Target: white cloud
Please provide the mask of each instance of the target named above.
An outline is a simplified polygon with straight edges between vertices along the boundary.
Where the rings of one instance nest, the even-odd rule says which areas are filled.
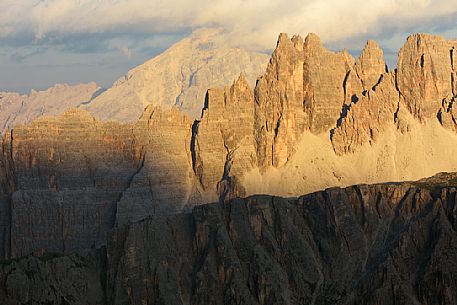
[[[176,32],[200,27],[215,26],[223,26],[237,43],[255,48],[272,48],[279,32],[299,33],[304,35],[309,32],[317,32],[327,43],[336,43],[361,37],[382,35],[389,31],[407,31],[417,26],[440,25],[440,19],[457,13],[457,0],[287,0],[192,0],[70,0],[0,0],[0,37],[6,38],[24,34],[33,35],[37,40],[48,38],[78,34],[105,33],[149,33]]]

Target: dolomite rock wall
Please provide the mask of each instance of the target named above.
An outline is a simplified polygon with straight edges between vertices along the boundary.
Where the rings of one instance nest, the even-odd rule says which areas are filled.
[[[452,115],[454,60],[453,42],[447,42],[441,38],[423,34],[410,37],[401,52],[398,70],[387,71],[379,46],[373,41],[368,42],[359,58],[355,60],[346,52],[332,52],[325,49],[316,35],[311,34],[303,41],[298,35],[290,39],[282,33],[265,74],[252,90],[242,74],[230,87],[209,89],[200,121],[193,121],[175,109],[147,107],[138,123],[122,124],[98,121],[83,110],[72,110],[59,117],[44,117],[29,125],[16,127],[4,135],[0,165],[0,237],[2,257],[15,257],[47,251],[75,251],[105,244],[108,232],[114,227],[138,221],[150,215],[175,213],[193,205],[258,193],[292,196],[329,187],[372,182],[409,180],[431,175],[441,171],[457,171],[457,161],[450,157],[457,154],[457,136]],[[415,78],[420,90],[410,91],[403,89],[414,83],[410,78]],[[438,62],[450,66],[437,68]],[[439,60],[445,54],[447,59]]]
[[[70,252],[105,244],[108,232],[113,226],[140,220],[148,215],[157,213],[162,214],[174,213],[190,203],[196,202],[199,198],[191,198],[199,194],[194,189],[195,181],[190,150],[192,134],[192,121],[175,109],[164,111],[155,107],[148,107],[140,121],[135,124],[123,124],[96,121],[86,110],[73,109],[58,117],[43,117],[35,121],[31,125],[19,126],[7,133],[3,142],[3,156],[0,168],[2,173],[2,195],[0,199],[1,216],[0,221],[0,237],[3,243],[2,257],[18,257],[32,253],[39,254],[46,251],[61,252]]]
[[[75,250],[103,244],[107,233],[114,224],[116,212],[116,203],[123,191],[128,187],[130,177],[135,173],[138,161],[134,159],[132,127],[120,128],[119,124],[98,122],[85,111],[74,109],[58,117],[43,117],[35,121],[30,125],[18,127],[6,134],[4,145],[9,151],[6,155],[10,173],[14,178],[14,189],[11,195],[11,256],[16,257],[35,252],[51,251],[58,252]]]
[[[242,73],[231,87],[226,87],[222,89],[210,89],[207,94],[207,106],[203,109],[202,120],[195,123],[192,147],[194,154],[193,167],[203,194],[203,202],[217,201],[220,197],[225,199],[225,195],[234,196],[244,196],[245,192],[235,179],[257,166],[256,153],[256,145],[254,137],[254,96],[244,75]]]
[[[118,305],[158,303],[174,305],[191,304],[256,304],[260,305],[293,304],[365,304],[369,305],[390,304],[404,305],[415,304],[454,304],[457,300],[456,287],[457,231],[457,174],[441,174],[434,177],[415,182],[391,183],[334,188],[294,198],[283,198],[264,195],[233,199],[223,204],[217,203],[198,206],[191,211],[166,216],[157,214],[140,222],[121,226],[111,233],[106,251],[92,251],[83,255],[45,255],[41,257],[30,256],[0,263],[0,300],[2,304],[73,305],[81,304]]]
[[[107,278],[108,304],[140,304],[153,300],[167,304],[411,304],[452,304],[457,301],[455,273],[456,245],[456,174],[444,175],[413,183],[362,185],[342,189],[334,188],[296,198],[287,199],[267,196],[255,196],[244,199],[235,199],[225,204],[212,204],[195,207],[192,212],[164,217],[154,216],[143,221],[118,230],[112,237],[108,250],[109,255]]]
[[[136,173],[130,178],[129,184],[117,204],[116,221],[118,225],[143,219],[145,215],[174,213],[180,210],[187,204],[196,201],[191,197],[194,193],[195,177],[193,173],[190,147],[192,134],[192,121],[175,108],[168,111],[163,111],[159,108],[150,106],[145,111],[141,119],[133,127],[134,159],[138,161]]]

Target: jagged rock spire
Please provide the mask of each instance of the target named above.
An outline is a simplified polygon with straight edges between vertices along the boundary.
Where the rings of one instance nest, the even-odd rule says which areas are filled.
[[[376,42],[372,40],[368,40],[356,64],[355,69],[362,83],[363,88],[367,91],[371,89],[379,82],[381,75],[387,72],[387,68],[383,57],[384,55],[382,50]]]

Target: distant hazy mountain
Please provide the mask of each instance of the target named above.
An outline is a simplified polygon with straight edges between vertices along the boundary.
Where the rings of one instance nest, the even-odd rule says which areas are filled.
[[[240,48],[229,47],[221,30],[215,29],[200,29],[188,37],[178,42],[161,54],[130,71],[124,76],[115,82],[113,86],[84,107],[98,118],[126,122],[132,122],[139,118],[147,105],[151,104],[163,106],[166,108],[174,105],[192,117],[199,117],[203,105],[207,88],[223,86],[232,82],[241,72],[245,74],[250,84],[254,85],[256,78],[265,70],[269,57],[265,54],[245,50]]]
[[[29,95],[24,95],[14,92],[0,92],[0,124],[1,132],[4,133],[7,129],[19,124],[29,123],[34,119],[43,115],[60,115],[66,110],[70,108],[76,107],[82,103],[88,102],[100,89],[94,82],[86,84],[81,84],[73,86],[65,84],[58,84],[43,91],[38,91],[32,90]]]

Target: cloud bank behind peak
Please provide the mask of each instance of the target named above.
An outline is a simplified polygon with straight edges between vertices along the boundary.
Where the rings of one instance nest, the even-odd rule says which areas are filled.
[[[0,90],[26,90],[33,88],[44,88],[58,81],[79,82],[96,81],[105,87],[131,68],[145,61],[197,29],[204,28],[223,28],[225,33],[224,38],[228,44],[264,52],[271,51],[280,32],[305,35],[310,32],[318,34],[326,45],[332,49],[348,48],[356,53],[362,48],[367,38],[373,38],[379,41],[391,66],[396,63],[396,52],[403,43],[407,35],[414,32],[427,32],[443,34],[450,38],[457,36],[457,0],[380,0],[376,1],[356,0],[216,0],[0,0]]]
[[[270,49],[279,32],[300,33],[316,32],[326,43],[336,44],[367,36],[377,37],[414,28],[426,29],[454,27],[457,13],[457,0],[381,0],[377,1],[355,0],[290,0],[286,1],[272,0],[196,0],[192,1],[180,0],[159,1],[155,0],[2,0],[0,4],[0,38],[9,38],[23,35],[34,37],[35,41],[46,39],[57,39],[74,35],[109,33],[137,33],[146,34],[182,32],[201,27],[222,27],[227,30],[233,43],[258,49]]]

